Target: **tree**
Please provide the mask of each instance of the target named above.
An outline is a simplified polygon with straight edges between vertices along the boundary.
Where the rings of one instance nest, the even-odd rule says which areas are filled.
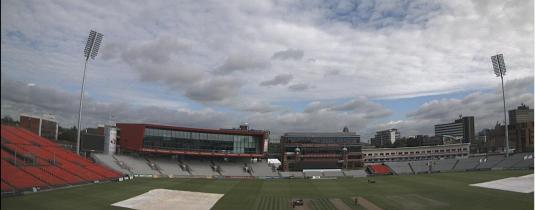
[[[74,126],[70,128],[66,128],[60,127],[57,129],[59,130],[58,139],[60,140],[72,142],[75,142],[76,140],[76,136],[77,128],[78,127]]]
[[[1,119],[1,123],[3,124],[12,125],[18,125],[19,123],[19,121],[14,120],[11,116],[7,115],[5,116]]]

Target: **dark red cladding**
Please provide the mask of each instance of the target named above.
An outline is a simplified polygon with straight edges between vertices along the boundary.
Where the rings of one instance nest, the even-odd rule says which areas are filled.
[[[116,125],[119,128],[120,132],[120,139],[118,142],[120,146],[121,150],[122,149],[137,151],[141,149],[143,144],[144,129],[146,125],[142,124],[126,124],[120,123]]]

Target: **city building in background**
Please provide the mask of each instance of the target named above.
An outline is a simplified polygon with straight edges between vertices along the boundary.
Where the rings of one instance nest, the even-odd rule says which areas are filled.
[[[363,149],[362,152],[364,159],[365,163],[398,161],[421,160],[443,159],[456,158],[467,158],[469,155],[469,150],[470,144],[466,143],[461,143],[459,144],[453,144],[441,145],[429,146],[411,147],[389,148],[371,148]]]
[[[533,110],[523,104],[516,109],[508,111],[510,124],[508,125],[509,139],[509,143],[510,149],[514,150],[514,152],[533,152],[534,132],[534,127]],[[478,149],[472,153],[503,153],[505,150],[505,126],[497,122],[493,129],[485,129],[479,132],[477,141],[472,143],[472,146]]]
[[[360,136],[354,132],[350,132],[346,127],[342,132],[297,132],[285,133],[280,140],[280,145],[282,157],[282,171],[300,171],[308,169],[353,169],[363,167],[360,140]]]
[[[388,147],[393,145],[394,143],[400,139],[400,133],[397,129],[393,128],[395,129],[381,130],[383,131],[377,131],[374,137],[370,140],[371,144],[377,147]]]
[[[472,116],[468,116],[462,117],[463,116],[451,123],[442,124],[438,124],[434,126],[435,132],[435,136],[447,136],[458,137],[462,138],[462,143],[468,143],[472,142],[475,138],[475,134],[474,117]]]
[[[534,120],[534,109],[530,109],[529,106],[524,105],[526,104],[521,104],[521,106],[518,106],[517,109],[507,111],[509,112],[509,123],[512,124],[518,124],[522,123],[533,122]]]
[[[216,129],[192,128],[147,124],[123,123],[117,123],[118,132],[117,143],[117,150],[120,152],[127,152],[178,155],[187,156],[226,157],[260,158],[265,156],[267,151],[266,143],[269,137],[269,132],[262,130],[251,130],[246,126],[242,126],[238,129]]]
[[[19,126],[24,128],[40,136],[53,140],[58,140],[58,133],[59,125],[52,115],[45,115],[42,117],[23,114],[20,114],[19,122]]]
[[[529,107],[523,104],[514,110],[509,110],[509,137],[510,147],[515,149],[518,152],[533,152],[534,134],[534,109],[530,109]]]

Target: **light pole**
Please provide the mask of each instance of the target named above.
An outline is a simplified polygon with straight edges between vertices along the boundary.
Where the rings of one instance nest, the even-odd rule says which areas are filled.
[[[503,103],[504,115],[505,129],[505,133],[506,153],[506,157],[510,156],[509,155],[509,150],[508,131],[508,127],[506,113],[505,94],[504,89],[503,76],[505,75],[506,71],[505,62],[504,64],[503,54],[497,54],[499,55],[492,56],[491,59],[493,66],[494,72],[496,76],[501,78],[502,93]]]
[[[76,150],[77,154],[80,154],[80,141],[81,129],[82,109],[83,105],[84,91],[86,71],[87,64],[90,57],[94,60],[98,53],[98,52],[103,36],[102,34],[95,31],[91,30],[89,34],[89,36],[87,40],[84,52],[85,61],[83,73],[80,100],[78,118],[77,141],[77,145]]]

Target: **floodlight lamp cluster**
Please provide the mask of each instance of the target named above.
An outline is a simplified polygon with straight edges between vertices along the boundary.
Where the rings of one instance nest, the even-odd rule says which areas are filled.
[[[93,30],[91,30],[89,36],[87,40],[85,49],[84,50],[84,55],[86,59],[90,59],[88,58],[90,57],[94,60],[98,53],[98,52],[103,36],[102,34],[97,32]]]
[[[503,54],[497,54],[499,55],[492,56],[491,59],[493,65],[494,73],[495,73],[497,77],[502,77],[505,75],[506,71],[506,69],[504,61]]]

